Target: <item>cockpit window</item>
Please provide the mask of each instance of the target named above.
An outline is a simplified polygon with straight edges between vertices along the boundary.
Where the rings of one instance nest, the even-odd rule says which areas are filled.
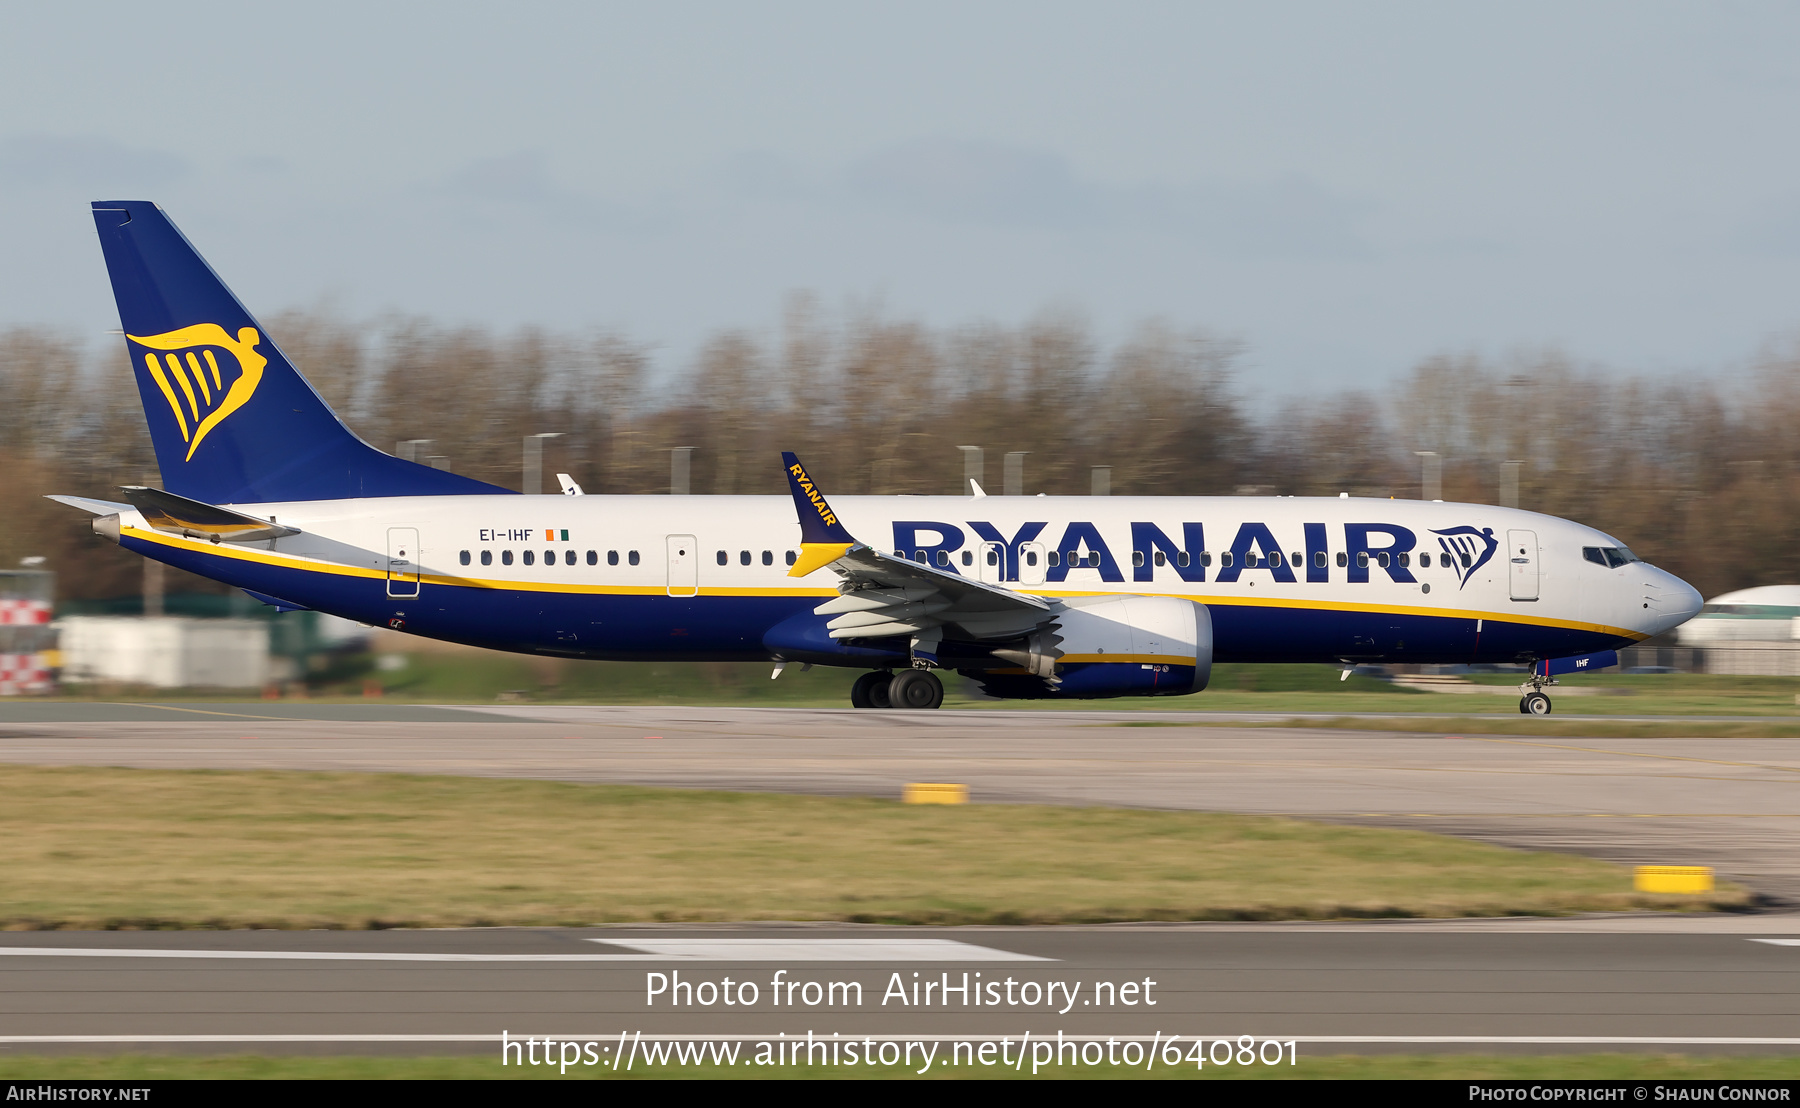
[[[1617,568],[1641,560],[1625,547],[1583,547],[1583,557],[1587,561],[1610,568]]]

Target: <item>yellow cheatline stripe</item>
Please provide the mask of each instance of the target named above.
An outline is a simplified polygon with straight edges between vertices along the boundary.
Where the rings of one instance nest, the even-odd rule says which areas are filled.
[[[848,543],[802,543],[800,553],[795,563],[788,573],[788,577],[802,577],[840,558],[854,544]]]
[[[1467,619],[1598,632],[1641,641],[1649,636],[1645,633],[1599,624],[1471,610],[1421,608],[1320,600],[1226,597],[1148,592],[1125,594],[1106,592],[1061,590],[1018,590],[1023,594],[1051,598],[1139,595],[1191,600],[1211,606],[1252,606],[1374,614],[1389,614]],[[145,541],[205,554],[306,571],[369,579],[387,579],[383,570],[292,558],[262,550],[229,547],[126,526],[121,533]],[[603,585],[505,580],[431,574],[421,574],[423,583],[487,589],[570,594],[667,595],[667,585]],[[709,587],[700,589],[701,596],[733,597],[738,596],[837,596],[835,588]],[[839,544],[813,544],[836,549]]]

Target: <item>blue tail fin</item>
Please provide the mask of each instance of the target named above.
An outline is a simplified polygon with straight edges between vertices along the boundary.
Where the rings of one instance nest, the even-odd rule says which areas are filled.
[[[92,207],[162,477],[168,491],[211,504],[396,496],[506,493],[510,490],[393,457],[363,442],[341,422],[162,211],[149,201],[95,202]]]

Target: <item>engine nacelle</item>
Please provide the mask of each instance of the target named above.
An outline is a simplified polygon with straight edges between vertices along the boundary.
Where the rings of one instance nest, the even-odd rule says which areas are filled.
[[[1072,598],[1050,628],[1034,634],[1023,646],[993,650],[994,657],[1021,667],[1025,673],[961,671],[980,682],[990,696],[1027,699],[1183,695],[1203,690],[1209,682],[1213,650],[1212,625],[1208,609],[1199,603],[1167,597],[1117,596]]]

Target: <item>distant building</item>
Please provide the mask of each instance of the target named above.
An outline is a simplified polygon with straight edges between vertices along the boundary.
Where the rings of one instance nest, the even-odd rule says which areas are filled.
[[[111,683],[165,687],[259,687],[270,677],[270,627],[266,620],[157,618],[101,616],[71,616],[58,620],[63,681],[81,683]]]
[[[1722,674],[1800,676],[1800,585],[1777,585],[1751,588],[1723,594],[1708,601],[1700,613],[1677,630],[1680,644],[1702,650],[1704,672]]]

